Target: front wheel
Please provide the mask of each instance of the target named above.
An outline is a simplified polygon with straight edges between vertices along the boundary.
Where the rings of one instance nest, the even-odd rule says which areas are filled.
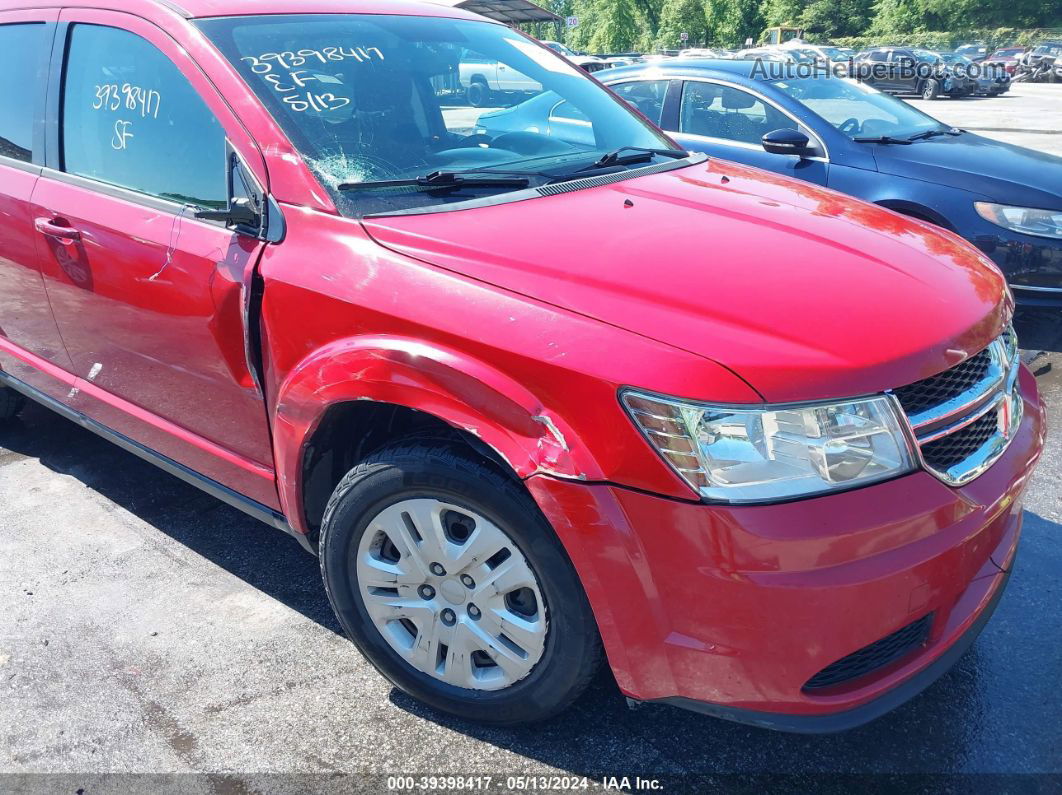
[[[9,388],[4,387],[0,387],[0,422],[12,419],[20,412],[25,403],[24,397],[19,393]]]
[[[921,95],[924,100],[934,100],[938,98],[940,90],[940,82],[933,78],[928,78],[923,85]]]
[[[497,469],[449,445],[420,442],[393,447],[373,455],[349,473],[336,488],[324,515],[320,544],[321,564],[329,599],[346,632],[375,667],[403,691],[436,708],[474,721],[507,726],[549,718],[570,705],[590,682],[600,659],[600,643],[592,613],[575,571],[552,530],[529,495]]]

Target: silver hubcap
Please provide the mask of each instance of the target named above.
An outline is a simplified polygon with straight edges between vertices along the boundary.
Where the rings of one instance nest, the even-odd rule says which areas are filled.
[[[495,690],[507,687],[527,676],[543,655],[547,631],[547,614],[537,579],[522,552],[501,528],[476,512],[432,498],[406,499],[385,509],[371,520],[358,548],[356,569],[358,584],[368,614],[388,644],[414,668],[457,687],[480,690]]]

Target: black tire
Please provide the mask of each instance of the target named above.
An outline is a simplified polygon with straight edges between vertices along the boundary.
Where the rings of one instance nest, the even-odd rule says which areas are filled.
[[[469,104],[474,107],[484,107],[489,103],[491,96],[491,92],[487,84],[480,79],[474,78],[467,89],[466,94]]]
[[[19,393],[9,388],[4,387],[0,387],[0,422],[6,421],[12,419],[21,411],[25,404],[25,398]]]
[[[596,624],[578,576],[554,532],[528,494],[498,470],[452,444],[422,440],[397,444],[367,458],[342,479],[326,507],[320,539],[320,560],[328,598],[344,629],[368,660],[399,689],[434,708],[473,721],[497,725],[516,725],[545,720],[567,708],[593,679],[602,655]],[[431,496],[463,506],[490,519],[507,534],[527,560],[539,582],[549,621],[543,656],[525,677],[501,690],[475,690],[455,686],[420,671],[395,652],[370,619],[357,584],[356,550],[371,520],[385,508],[401,500]]]
[[[921,93],[922,100],[935,100],[939,97],[940,89],[940,82],[934,78],[927,78],[922,86]]]

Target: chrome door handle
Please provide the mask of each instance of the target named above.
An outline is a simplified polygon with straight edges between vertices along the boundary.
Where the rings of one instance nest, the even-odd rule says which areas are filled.
[[[79,231],[70,227],[57,223],[51,219],[47,218],[37,218],[34,225],[37,231],[45,235],[67,243],[75,242],[80,240],[81,236]]]

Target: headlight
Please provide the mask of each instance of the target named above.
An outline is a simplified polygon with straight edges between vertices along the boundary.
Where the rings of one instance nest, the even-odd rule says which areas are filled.
[[[992,223],[1012,231],[1029,235],[1057,239],[1062,239],[1062,210],[1052,210],[1016,207],[984,202],[975,202],[975,209],[981,217]]]
[[[740,408],[697,404],[626,390],[620,397],[632,419],[663,458],[704,498],[732,502],[760,502],[799,497],[864,485],[914,470],[914,461],[908,439],[891,400],[884,396],[831,403]]]

